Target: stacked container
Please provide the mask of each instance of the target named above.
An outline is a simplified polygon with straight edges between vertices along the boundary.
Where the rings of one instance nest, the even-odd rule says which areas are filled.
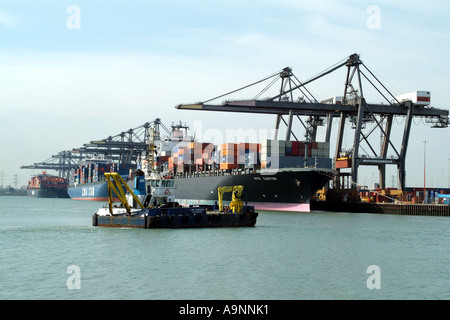
[[[157,168],[158,168],[162,167],[167,164],[170,158],[169,156],[156,156],[154,162],[154,167]]]
[[[261,168],[288,167],[294,167],[306,165],[309,166],[323,166],[328,167],[330,166],[329,153],[330,144],[325,142],[312,142],[308,143],[299,141],[267,140],[262,141],[260,154],[261,164]],[[313,158],[318,159],[313,161],[309,160],[305,161],[305,154],[307,158]]]
[[[176,162],[178,157],[178,153],[173,153],[173,154],[170,158],[169,156],[168,163],[168,170],[172,172],[174,171],[175,165],[174,167],[174,162]]]
[[[261,166],[262,168],[266,168],[270,167],[271,160],[277,158],[277,160],[280,156],[284,156],[286,153],[286,141],[278,140],[263,140],[261,146],[261,154],[260,152]],[[292,153],[292,144],[290,152]]]
[[[177,148],[178,150],[173,150],[171,157],[164,158],[164,160],[162,164],[167,163],[169,171],[185,172],[186,171],[194,171],[203,169],[205,164],[212,164],[212,154],[215,148],[214,144],[208,143],[199,143],[191,142],[187,147],[183,147]]]
[[[201,171],[210,169],[219,169],[223,170],[251,168],[290,167],[317,166],[331,167],[331,159],[329,159],[329,143],[321,142],[313,142],[309,143],[296,141],[270,140],[263,140],[262,144],[254,143],[224,143],[218,146],[208,143],[191,143],[186,147],[180,147],[171,151],[172,156],[162,156],[157,160],[158,165],[166,165],[170,172],[190,172]]]
[[[233,169],[237,169],[239,166],[237,160],[237,144],[233,143],[225,143],[221,145],[220,145],[219,149],[220,155],[220,169],[224,170]]]
[[[87,167],[88,168],[87,175],[87,182],[90,183],[92,182],[93,173],[94,169],[94,165],[93,163],[89,163]]]
[[[88,168],[86,166],[82,166],[80,169],[80,183],[83,184],[87,183],[88,179]]]
[[[259,154],[260,148],[260,144],[254,143],[238,143],[237,146],[237,164],[241,167],[248,168],[252,168],[260,165],[260,159]]]
[[[329,157],[330,144],[326,142],[313,142],[312,145],[311,152],[311,156],[314,157],[318,157],[322,158]]]
[[[119,165],[115,163],[90,163],[86,164],[82,164],[77,168],[71,171],[69,180],[71,184],[77,183],[81,184],[94,183],[104,180],[104,172],[119,172],[119,174],[123,176],[127,175],[131,172],[130,169],[135,169],[136,166],[132,164],[123,164]],[[166,157],[160,162],[167,161],[171,158]]]
[[[196,167],[200,166],[202,167],[206,164],[211,164],[211,155],[215,148],[214,144],[208,143],[190,143],[187,147],[192,149],[194,155],[193,162],[196,166]]]

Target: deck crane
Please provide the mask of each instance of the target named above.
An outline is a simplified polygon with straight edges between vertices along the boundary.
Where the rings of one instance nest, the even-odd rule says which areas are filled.
[[[232,194],[232,200],[229,206],[233,213],[240,212],[241,212],[243,205],[243,203],[241,199],[243,191],[244,186],[238,185],[240,186],[230,186],[218,187],[218,189],[219,211],[223,212],[224,211],[223,200],[223,194],[226,192],[231,192]]]

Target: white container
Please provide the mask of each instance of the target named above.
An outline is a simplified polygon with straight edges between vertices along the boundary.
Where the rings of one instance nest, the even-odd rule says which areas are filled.
[[[413,92],[396,96],[396,99],[401,103],[405,102],[406,101],[412,101],[415,106],[426,106],[430,105],[431,101],[431,92],[429,91],[417,91]]]

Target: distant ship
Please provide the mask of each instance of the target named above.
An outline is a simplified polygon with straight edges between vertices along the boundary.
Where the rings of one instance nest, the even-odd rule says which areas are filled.
[[[79,164],[78,168],[72,170],[69,179],[68,195],[74,200],[103,201],[108,201],[108,189],[104,174],[107,172],[118,172],[125,180],[128,177],[130,169],[135,169],[137,165],[127,164],[119,164],[103,159],[94,157],[94,158],[86,160]],[[118,199],[113,191],[113,196],[116,202]]]
[[[67,193],[68,185],[68,180],[57,176],[49,175],[45,171],[40,174],[32,177],[28,184],[27,189],[27,196],[42,198],[69,198],[68,191]]]

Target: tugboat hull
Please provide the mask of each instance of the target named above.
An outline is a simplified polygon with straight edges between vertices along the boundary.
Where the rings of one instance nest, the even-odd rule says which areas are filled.
[[[144,228],[148,229],[157,228],[203,228],[226,227],[251,227],[255,226],[258,214],[254,211],[254,207],[243,207],[242,213],[225,213],[217,211],[210,211],[203,207],[178,208],[166,209],[159,208],[157,209],[144,209],[134,213],[133,215],[122,214],[114,215],[105,215],[93,214],[93,226],[127,228]]]

